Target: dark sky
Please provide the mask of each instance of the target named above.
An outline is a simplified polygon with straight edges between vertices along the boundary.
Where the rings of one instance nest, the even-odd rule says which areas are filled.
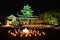
[[[0,13],[0,17],[6,17],[10,15],[11,14],[17,15],[16,14],[17,12],[22,9],[24,5],[29,4],[34,11],[34,14],[37,15],[40,13],[51,10],[58,10],[56,11],[60,10],[60,1],[56,0],[57,1],[53,0],[47,0],[49,1],[45,0],[10,0],[4,1],[2,0],[1,6],[0,11],[1,9]]]

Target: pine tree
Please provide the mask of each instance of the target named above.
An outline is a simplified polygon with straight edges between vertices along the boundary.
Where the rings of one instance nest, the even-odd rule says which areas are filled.
[[[27,4],[28,5],[24,6],[22,10],[21,9],[21,13],[23,14],[23,16],[28,18],[32,16],[33,14],[33,12],[30,6]]]

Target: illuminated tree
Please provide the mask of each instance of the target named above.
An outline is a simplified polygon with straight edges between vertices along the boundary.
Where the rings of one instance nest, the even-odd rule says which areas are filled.
[[[21,11],[21,13],[22,13],[24,17],[28,17],[28,18],[32,16],[33,14],[33,12],[30,6],[27,4],[26,7],[25,5]],[[19,15],[18,14],[18,16],[19,16]]]
[[[46,12],[42,14],[40,14],[40,17],[43,21],[43,23],[48,24],[58,25],[58,21],[56,17],[58,15],[54,14],[56,12]]]

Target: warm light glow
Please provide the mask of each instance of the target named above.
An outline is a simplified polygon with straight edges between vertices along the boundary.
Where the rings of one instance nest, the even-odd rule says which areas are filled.
[[[28,35],[31,37],[31,34]]]
[[[4,25],[7,26],[11,26],[9,25]]]
[[[8,21],[10,20],[7,20],[7,24],[8,26],[10,22]]]
[[[4,26],[10,26],[9,23],[10,25],[10,21],[8,20],[7,20],[7,24]]]
[[[19,36],[22,37],[22,34]]]
[[[19,32],[15,31],[16,34],[19,34],[17,33]]]
[[[16,36],[16,34],[13,35]]]
[[[9,30],[8,32],[9,34],[11,30]]]
[[[37,34],[34,35],[37,36]]]
[[[25,36],[27,37],[29,35],[26,34]]]
[[[9,24],[12,24],[11,20]]]
[[[23,30],[20,30],[20,29],[17,30],[17,29],[15,29],[12,31],[12,30],[9,30],[8,33],[13,36],[16,37],[16,36],[20,35],[20,37],[33,37],[33,36],[44,36],[46,34],[44,31],[42,31],[41,32],[39,30],[31,30],[30,29],[29,30],[27,28],[24,28]],[[14,31],[14,32],[13,31]]]
[[[43,35],[45,35],[45,32],[42,32]]]
[[[30,31],[26,28],[24,29],[23,30],[24,33],[28,33]]]
[[[41,33],[38,35],[41,36]]]
[[[18,32],[20,32],[20,29],[18,29]]]

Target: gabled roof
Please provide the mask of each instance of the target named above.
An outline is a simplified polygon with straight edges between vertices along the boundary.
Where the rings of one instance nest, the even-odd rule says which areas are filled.
[[[13,14],[7,17],[9,19],[16,18]]]

